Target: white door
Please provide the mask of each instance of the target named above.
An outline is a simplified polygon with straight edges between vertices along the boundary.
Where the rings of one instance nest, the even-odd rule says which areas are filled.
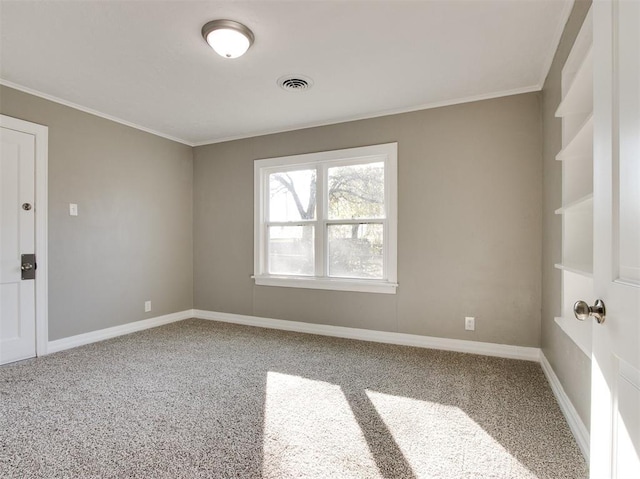
[[[594,279],[595,296],[604,301],[606,309],[605,321],[600,324],[594,320],[592,328],[592,395],[590,464],[591,478],[640,478],[640,0],[595,0],[594,5]]]
[[[35,135],[3,127],[0,130],[0,322],[0,364],[11,362],[36,356],[35,279],[22,279],[23,267],[29,272],[29,265],[23,265],[22,254],[35,254],[35,212],[34,208],[35,184]]]

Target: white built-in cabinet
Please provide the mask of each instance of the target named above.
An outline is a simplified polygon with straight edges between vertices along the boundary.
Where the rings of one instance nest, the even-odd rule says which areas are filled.
[[[591,356],[591,321],[578,321],[573,314],[573,302],[578,298],[593,304],[593,197],[593,24],[591,11],[589,11],[563,69],[561,80],[562,99],[555,116],[562,118],[562,148],[555,158],[562,163],[562,204],[555,213],[562,216],[562,261],[555,266],[562,271],[562,299],[561,316],[555,318],[556,322],[587,356]]]

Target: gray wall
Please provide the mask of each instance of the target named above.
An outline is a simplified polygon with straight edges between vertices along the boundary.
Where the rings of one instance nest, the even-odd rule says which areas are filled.
[[[562,164],[554,159],[562,145],[561,119],[554,117],[561,98],[561,71],[589,8],[591,1],[578,0],[575,3],[545,83],[542,94],[543,146],[544,169],[543,184],[543,242],[542,289],[542,330],[541,345],[543,352],[553,368],[582,420],[588,427],[590,422],[590,360],[557,325],[553,318],[560,315],[561,307],[561,273],[552,265],[561,262],[562,257],[562,225],[561,218],[553,212],[561,205],[562,195]]]
[[[198,309],[361,328],[537,347],[540,341],[541,259],[541,190],[542,180],[540,94],[532,93],[459,105],[258,137],[198,147],[194,154],[194,307]],[[398,293],[394,295],[341,292],[257,286],[250,277],[253,267],[253,163],[254,159],[393,142],[399,143]],[[465,315],[477,317],[476,332],[464,331]]]
[[[0,113],[48,126],[49,132],[49,339],[52,340],[192,308],[193,290],[192,202],[193,172],[192,148],[0,85]],[[68,203],[78,203],[79,217],[68,216]],[[144,300],[152,300],[152,313],[144,313]]]

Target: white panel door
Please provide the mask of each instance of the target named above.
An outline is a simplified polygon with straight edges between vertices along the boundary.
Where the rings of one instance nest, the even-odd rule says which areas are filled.
[[[640,479],[640,0],[595,0],[594,5],[594,280],[595,295],[605,302],[606,317],[603,323],[592,322],[592,393],[590,467],[592,478]]]
[[[35,163],[35,136],[3,127],[0,130],[0,307],[0,364],[11,362],[36,356],[35,293],[35,280],[22,280],[22,266],[21,255],[35,253],[35,215],[34,211]],[[32,206],[23,208],[24,203]]]

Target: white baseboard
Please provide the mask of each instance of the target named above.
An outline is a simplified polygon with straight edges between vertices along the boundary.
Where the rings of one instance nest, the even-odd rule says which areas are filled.
[[[441,338],[401,333],[370,330],[283,320],[242,315],[199,310],[194,310],[193,313],[195,318],[252,326],[313,334],[401,345],[460,352],[507,358],[527,360],[539,362],[540,348],[526,347],[462,340]]]
[[[540,352],[540,363],[544,373],[548,380],[558,403],[563,414],[583,455],[588,463],[589,459],[590,435],[587,429],[569,398],[565,392],[559,379],[542,351]]]
[[[47,342],[47,354],[53,353],[88,344],[139,331],[152,328],[193,317],[193,310],[187,310],[178,312],[112,327],[73,336],[52,341]]]

